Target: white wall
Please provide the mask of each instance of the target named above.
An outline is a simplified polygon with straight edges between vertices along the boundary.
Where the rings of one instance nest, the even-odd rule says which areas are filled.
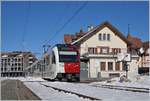
[[[120,61],[120,71],[116,71],[115,68],[115,64],[116,60],[115,59],[105,58],[106,59],[102,58],[90,58],[90,66],[89,64],[90,76],[88,77],[95,78],[96,78],[98,74],[99,71],[101,75],[101,77],[105,77],[107,78],[109,77],[109,73],[120,73],[120,76],[125,75],[126,75],[126,71],[123,71],[122,63]],[[136,59],[132,59],[132,61],[130,62],[128,62],[129,68],[128,75],[129,79],[132,78],[136,77],[138,74],[138,66],[137,61]],[[106,71],[101,71],[100,62],[106,62]],[[113,62],[113,71],[108,71],[108,62]]]
[[[80,45],[81,49],[80,50],[80,54],[83,55],[84,53],[88,53],[88,47],[93,47],[102,46],[112,48],[120,48],[125,50],[120,50],[126,52],[127,50],[127,44],[114,33],[107,27],[104,27],[104,28],[90,38],[84,42]],[[108,57],[104,58],[99,57],[97,58],[90,58],[89,61],[89,77],[94,78],[96,78],[98,74],[99,71],[101,73],[101,77],[109,77],[109,73],[120,73],[121,77],[123,74],[124,76],[126,72],[122,70],[122,63],[121,62],[120,68],[121,70],[119,71],[115,71],[115,62],[116,62],[115,58],[106,58]],[[137,68],[138,68],[137,64],[135,60],[134,60],[130,63],[130,67],[133,67],[131,68],[130,68],[129,75],[132,75],[133,73],[137,74]],[[107,40],[103,41],[99,40],[99,34],[101,33],[104,34],[102,33],[110,34],[110,41]],[[100,71],[100,62],[106,62],[106,71]],[[113,62],[113,71],[108,71],[107,63],[109,62]]]
[[[88,52],[88,47],[93,47],[102,46],[106,46],[110,48],[118,48],[127,49],[127,46],[125,42],[116,35],[114,35],[116,34],[112,32],[108,27],[104,27],[104,28],[90,38],[89,39],[82,43],[80,47],[81,47],[81,54],[80,52],[81,55],[87,52]],[[110,34],[110,41],[104,40],[106,41],[100,41],[99,38],[99,34],[101,33],[104,34],[102,33]]]
[[[109,73],[120,73],[120,75],[125,75],[125,71],[122,70],[122,63],[120,63],[120,71],[116,71],[115,68],[115,64],[116,60],[115,59],[107,58],[103,59],[105,58],[90,58],[90,64],[89,68],[90,72],[90,77],[92,78],[96,78],[98,74],[99,71],[101,75],[101,77],[105,77],[108,78],[109,77]],[[106,71],[101,71],[100,62],[106,62]],[[113,71],[108,71],[108,62],[113,62]]]
[[[133,60],[127,64],[129,64],[129,68],[128,75],[129,79],[135,78],[138,74],[138,62],[136,58],[135,59],[131,59]]]

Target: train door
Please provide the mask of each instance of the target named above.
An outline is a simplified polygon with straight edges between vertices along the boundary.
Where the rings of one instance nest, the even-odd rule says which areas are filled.
[[[56,77],[56,73],[57,75],[56,71],[57,73],[56,68],[56,56],[53,50],[52,53],[51,59],[50,72],[50,76],[51,74],[50,78],[53,79],[57,78]]]

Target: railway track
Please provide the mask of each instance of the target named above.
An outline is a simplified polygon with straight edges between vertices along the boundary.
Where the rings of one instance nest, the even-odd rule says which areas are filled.
[[[46,87],[49,87],[60,92],[60,91],[66,93],[68,93],[76,95],[85,99],[95,100],[98,101],[102,101],[102,99],[97,98],[86,95],[75,92],[66,90],[59,88],[47,85],[43,84],[40,84]]]
[[[112,89],[121,90],[134,92],[147,93],[149,93],[149,88],[145,88],[131,87],[122,86],[108,85],[91,85],[94,87],[98,87]]]

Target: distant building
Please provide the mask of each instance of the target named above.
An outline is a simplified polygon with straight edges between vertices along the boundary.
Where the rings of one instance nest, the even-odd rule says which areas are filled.
[[[25,68],[31,65],[37,60],[35,56],[30,52],[26,52],[17,51],[13,52],[5,52],[1,53],[1,76],[4,77],[11,77],[24,76],[25,74],[24,69],[25,71]]]
[[[139,60],[139,72],[140,74],[145,73],[149,74],[150,64],[150,56],[149,58],[150,51],[149,44],[150,42],[148,41],[145,42],[144,41],[142,47],[144,51],[144,52],[141,56]]]
[[[136,37],[131,36],[131,34],[129,34],[127,35],[127,39],[130,43],[130,45],[128,47],[128,51],[132,52],[133,53],[138,53],[139,49],[141,48],[143,44],[141,40],[142,39],[140,39]]]
[[[81,31],[75,34],[76,35],[66,34],[64,36],[64,41],[66,44],[70,44],[74,41],[80,38],[86,34],[85,31],[84,33],[82,29],[79,30]]]
[[[131,51],[128,51],[128,46],[130,46],[130,43],[124,35],[116,28],[108,22],[107,21],[95,27],[88,27],[88,32],[81,34],[79,38],[78,39],[76,34],[75,37],[75,41],[71,36],[69,37],[65,35],[64,38],[65,43],[70,44],[78,45],[80,54],[81,62],[81,69],[83,65],[85,69],[87,66],[88,76],[90,78],[100,78],[119,77],[123,75],[126,75],[126,68],[122,65],[125,65],[121,62],[117,62],[117,54],[120,53],[127,53]],[[131,54],[131,60],[128,64],[130,68],[129,69],[129,74],[131,74],[135,73],[136,76],[138,67],[137,65],[138,57],[135,51]],[[80,33],[82,32],[83,33],[81,30]]]
[[[149,58],[150,52],[150,46],[149,48],[150,42],[148,41],[144,42],[143,41],[143,46],[142,46],[144,50],[143,58],[142,56],[141,59],[142,57],[141,61],[142,60],[140,64],[140,67],[144,67],[149,69],[150,67],[150,56]]]
[[[141,39],[140,39],[136,37],[131,36],[131,34],[127,34],[129,35],[127,36],[128,42],[129,40],[131,44],[130,45],[128,48],[128,49],[130,52],[134,52],[138,53],[139,57],[138,64],[139,73],[142,74],[140,73],[145,73],[149,72],[150,64],[150,60],[149,55],[150,51],[149,44],[150,42],[148,41],[142,42]],[[142,47],[143,53],[142,55],[139,51]]]

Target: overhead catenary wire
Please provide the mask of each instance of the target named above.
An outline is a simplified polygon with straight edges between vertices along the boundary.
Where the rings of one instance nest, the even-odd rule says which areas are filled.
[[[44,54],[46,51],[48,51],[51,46],[52,45],[45,44],[43,45],[42,46]],[[62,16],[59,16],[58,21],[57,19],[56,23],[54,23],[53,27],[50,29],[54,29],[55,27],[56,25],[57,27],[57,23],[58,25],[63,18]],[[65,11],[70,7],[68,6],[70,5],[66,4],[64,10]],[[43,42],[47,42],[47,40],[46,40]],[[47,46],[47,50],[46,48]]]
[[[31,2],[29,1],[28,1],[27,10],[26,11],[25,18],[25,22],[23,26],[23,30],[22,39],[22,50],[25,51],[25,35],[27,35],[27,32],[29,20],[31,6]]]
[[[45,44],[44,45],[48,44],[48,42],[52,40],[53,38],[53,41],[55,37],[58,36],[59,33],[65,28],[67,24],[69,24],[76,15],[79,14],[80,11],[87,5],[88,1],[87,1],[83,3],[84,4],[80,6],[74,13],[62,26],[63,27],[61,27],[57,30],[56,31],[53,35],[48,41],[44,42]]]

